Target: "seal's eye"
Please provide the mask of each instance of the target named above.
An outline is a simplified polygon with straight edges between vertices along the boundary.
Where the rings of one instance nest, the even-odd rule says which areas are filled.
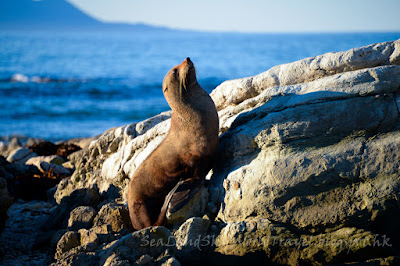
[[[175,69],[177,68],[173,69],[173,74],[176,75],[177,73],[177,69]]]

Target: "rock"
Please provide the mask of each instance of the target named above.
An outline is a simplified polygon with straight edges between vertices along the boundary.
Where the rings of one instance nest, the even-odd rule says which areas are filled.
[[[70,143],[61,143],[57,145],[57,150],[56,154],[61,157],[66,158],[71,154],[77,151],[81,150],[81,147],[77,145]]]
[[[63,167],[67,169],[71,172],[74,172],[75,171],[75,167],[73,163],[70,161],[63,163],[62,166]]]
[[[178,260],[174,257],[169,258],[166,262],[165,262],[162,264],[160,265],[165,266],[179,266],[181,265]]]
[[[297,61],[292,63],[276,66],[265,72],[253,77],[246,78],[224,82],[213,91],[211,95],[219,111],[228,106],[239,104],[247,99],[255,97],[261,92],[268,88],[289,85],[305,83],[336,74],[345,72],[371,68],[383,65],[400,65],[400,58],[399,54],[400,48],[400,40],[370,45],[363,47],[349,50],[344,52],[330,53]]]
[[[169,230],[164,227],[150,227],[135,232],[124,237],[112,244],[102,256],[100,261],[103,265],[112,256],[114,260],[115,254],[120,258],[117,260],[128,261],[132,264],[134,263],[144,255],[148,255],[143,260],[149,260],[148,256],[151,258],[156,258],[162,254],[168,249],[172,250],[172,254],[175,253],[175,241]]]
[[[89,187],[96,184],[99,189],[100,193],[105,193],[111,188],[117,188],[122,191],[122,196],[125,197],[126,193],[126,189],[129,182],[129,177],[137,167],[161,141],[169,129],[169,121],[170,113],[166,112],[136,124],[132,124],[127,126],[114,129],[108,131],[91,143],[87,149],[74,153],[68,157],[76,166],[76,170],[70,180],[67,180],[56,190],[55,197],[58,202],[71,191],[81,188]],[[156,141],[152,141],[150,146],[145,144],[149,142],[156,137]],[[158,129],[162,130],[162,134],[158,134]],[[122,168],[117,170],[118,166]],[[140,152],[145,149],[145,152]]]
[[[200,260],[201,252],[207,250],[211,244],[210,237],[207,233],[211,223],[210,220],[203,219],[198,217],[188,219],[184,224],[183,223],[180,227],[174,234],[176,240],[176,244],[178,252],[178,256],[186,261]]]
[[[49,173],[50,175],[61,176],[61,177],[70,176],[72,172],[70,168],[65,168],[67,167],[62,166],[65,162],[63,158],[59,156],[55,155],[50,155],[52,156],[41,156],[33,157],[26,161],[25,165],[33,165],[37,167],[42,173]]]
[[[30,151],[29,149],[25,148],[18,148],[10,153],[7,158],[7,161],[11,163],[17,162],[24,163],[28,160],[33,157],[35,157],[38,155],[35,153]]]
[[[66,141],[57,142],[56,144],[58,145],[63,144],[69,145],[72,144],[81,148],[81,149],[85,149],[89,147],[92,141],[96,140],[99,136],[95,136],[95,137],[82,138],[78,138],[70,139]]]
[[[57,152],[57,145],[54,144],[54,143],[46,141],[43,142],[35,143],[32,145],[27,147],[33,152],[34,152],[40,156],[46,156],[55,155]]]
[[[142,256],[136,261],[137,266],[138,265],[150,265],[154,264],[154,261],[152,257],[146,254]]]
[[[5,225],[5,222],[7,218],[7,212],[9,208],[12,204],[14,200],[9,194],[7,187],[7,182],[4,178],[0,177],[0,235]]]
[[[70,212],[76,208],[80,206],[85,206],[96,207],[100,201],[100,197],[98,193],[95,189],[79,189],[74,191],[68,196],[64,197],[61,201],[52,212],[46,221],[42,224],[42,230],[48,231],[54,229],[66,228],[68,224],[68,220],[70,216]]]
[[[70,169],[64,167],[56,164],[52,164],[45,162],[41,162],[40,165],[39,169],[43,172],[45,173],[49,173],[53,174],[57,176],[70,176],[71,174],[71,173]]]
[[[104,266],[128,266],[133,265],[128,261],[130,260],[122,260],[118,255],[114,254],[107,258],[107,259],[104,264]]]
[[[90,230],[85,229],[81,229],[77,232],[80,234],[80,242],[82,246],[86,246],[91,245],[95,247],[99,244],[100,240],[98,239],[101,238],[98,233],[95,232],[98,230],[94,229],[88,229]]]
[[[67,158],[68,158],[68,160],[75,164],[81,160],[88,151],[86,150],[88,149],[82,149],[80,150],[79,150],[70,154]]]
[[[6,158],[8,157],[10,153],[22,147],[19,139],[16,137],[14,137],[10,140],[6,139],[2,139],[2,141],[0,141],[0,155],[5,157]]]
[[[93,207],[87,206],[79,206],[71,211],[70,216],[68,222],[68,227],[72,230],[78,230],[84,228],[88,228],[91,226],[96,214],[96,212]]]
[[[57,244],[57,248],[55,258],[56,259],[60,258],[62,254],[80,245],[80,234],[74,231],[67,231],[61,238]]]
[[[132,231],[132,228],[129,216],[129,212],[127,207],[123,205],[119,205],[114,203],[110,203],[102,206],[102,207],[97,215],[94,220],[94,226],[109,226],[110,230],[114,233],[118,233],[122,231]]]
[[[36,138],[28,138],[27,142],[26,142],[25,146],[29,147],[40,144],[41,143],[46,141],[44,139]]]
[[[282,226],[272,223],[266,219],[253,220],[246,222],[236,222],[228,223],[222,230],[216,241],[217,251],[223,254],[228,255],[242,256],[249,253],[260,252],[265,252],[273,263],[291,265],[308,264],[318,262],[324,264],[337,263],[345,261],[350,262],[357,256],[362,256],[366,258],[377,256],[384,256],[390,248],[388,245],[384,246],[383,242],[388,240],[386,236],[374,234],[370,232],[354,228],[344,228],[328,233],[317,235],[300,235],[293,232]]]
[[[30,165],[34,165],[40,168],[40,164],[41,162],[45,162],[51,164],[61,165],[65,162],[63,158],[57,155],[51,155],[49,156],[41,156],[33,157],[28,160],[27,160],[25,164]]]

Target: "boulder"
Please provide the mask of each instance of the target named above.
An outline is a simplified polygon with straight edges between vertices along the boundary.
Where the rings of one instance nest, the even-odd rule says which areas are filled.
[[[67,231],[61,238],[57,244],[57,248],[55,258],[56,259],[60,258],[62,254],[80,245],[80,234],[74,231]]]
[[[123,231],[127,232],[132,230],[131,222],[130,221],[128,207],[114,203],[110,203],[102,206],[99,212],[94,220],[94,226],[103,227],[101,226],[109,227],[111,232],[116,233]]]
[[[188,219],[185,223],[183,223],[180,227],[174,234],[179,258],[182,258],[186,261],[195,261],[200,259],[201,254],[209,248],[211,242],[208,234],[208,230],[212,221],[196,217]]]
[[[303,59],[292,63],[276,66],[263,73],[256,76],[235,80],[226,81],[212,91],[211,95],[216,105],[218,110],[220,110],[231,105],[236,105],[246,100],[254,97],[268,88],[305,83],[310,82],[325,77],[345,72],[372,68],[384,65],[400,65],[400,40],[395,41],[373,44],[364,47],[352,49],[344,52],[329,53],[314,57]]]
[[[65,197],[61,201],[50,214],[48,218],[44,221],[42,226],[42,230],[47,231],[54,229],[66,228],[68,225],[68,219],[69,221],[71,211],[80,206],[85,206],[96,207],[100,202],[100,197],[96,189],[90,188],[82,189],[74,190],[69,196]]]

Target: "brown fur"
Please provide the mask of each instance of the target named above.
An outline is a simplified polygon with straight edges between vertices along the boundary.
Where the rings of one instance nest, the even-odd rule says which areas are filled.
[[[197,83],[195,68],[188,57],[179,65],[171,69],[164,78],[163,85],[164,95],[173,112],[171,118],[171,127],[166,137],[163,141],[138,168],[131,180],[128,191],[128,202],[130,217],[134,228],[138,230],[150,226],[163,224],[167,205],[173,193],[169,194],[172,189],[176,189],[177,183],[181,180],[198,184],[197,180],[203,180],[212,166],[218,143],[219,120],[215,105],[208,93]]]

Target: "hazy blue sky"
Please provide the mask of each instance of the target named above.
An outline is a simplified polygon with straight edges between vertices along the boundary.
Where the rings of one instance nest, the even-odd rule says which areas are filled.
[[[184,0],[73,0],[67,0],[86,12],[99,19],[106,21],[131,22],[135,23],[140,22],[177,28],[219,31],[275,32],[282,32],[361,31],[400,31],[400,0],[200,0],[194,1]]]

